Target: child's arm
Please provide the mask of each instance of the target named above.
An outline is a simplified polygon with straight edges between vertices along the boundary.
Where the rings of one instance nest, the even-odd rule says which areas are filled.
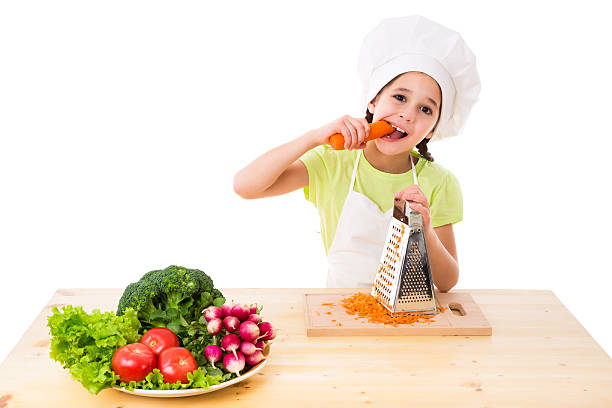
[[[447,292],[455,286],[458,281],[459,271],[454,233],[452,224],[449,224],[433,228],[432,223],[429,202],[418,185],[412,185],[395,194],[395,198],[401,198],[408,201],[411,209],[417,211],[421,214],[422,218],[429,261],[433,280],[436,287],[442,292]]]
[[[426,242],[431,270],[434,283],[441,292],[447,292],[455,286],[458,281],[459,271],[454,233],[452,224],[448,224],[440,227],[433,228],[433,233],[426,237]]]
[[[369,125],[365,119],[344,116],[320,128],[310,131],[298,138],[269,151],[256,159],[234,176],[234,191],[242,197],[247,199],[260,198],[284,194],[304,187],[308,185],[308,173],[304,164],[298,159],[305,153],[316,146],[328,143],[329,137],[336,133],[340,133],[344,136],[346,149],[361,148],[365,146],[363,142],[369,133]]]
[[[234,176],[234,191],[243,198],[248,199],[260,198],[284,194],[305,187],[308,183],[308,173],[306,167],[299,159],[304,153],[318,145],[315,140],[315,136],[312,131],[296,139],[280,146],[260,156]]]

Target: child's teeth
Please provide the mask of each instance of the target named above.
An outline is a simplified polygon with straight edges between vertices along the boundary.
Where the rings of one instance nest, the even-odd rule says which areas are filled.
[[[392,127],[399,131],[403,133],[405,133],[405,131],[398,127],[394,125],[392,125]]]

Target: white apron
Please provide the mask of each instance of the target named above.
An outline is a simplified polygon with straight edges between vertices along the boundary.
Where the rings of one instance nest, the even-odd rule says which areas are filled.
[[[368,288],[372,286],[377,270],[394,206],[384,214],[376,204],[363,194],[353,191],[360,157],[363,150],[359,150],[354,167],[347,197],[340,215],[333,243],[328,252],[328,288]],[[418,184],[412,159],[412,155],[410,155],[412,166],[413,182]]]

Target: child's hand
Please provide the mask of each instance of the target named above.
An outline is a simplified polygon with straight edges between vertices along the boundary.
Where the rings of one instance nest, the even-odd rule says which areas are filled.
[[[366,147],[364,140],[369,135],[370,127],[365,118],[354,118],[348,115],[345,115],[338,119],[333,121],[317,130],[318,140],[319,144],[325,144],[329,143],[329,137],[337,133],[341,133],[344,138],[344,148],[348,150],[357,149],[362,149]]]
[[[395,198],[400,198],[406,200],[412,210],[419,212],[421,214],[424,228],[426,234],[430,233],[433,230],[432,225],[430,211],[430,206],[427,198],[418,185],[412,185],[402,190],[394,195]]]

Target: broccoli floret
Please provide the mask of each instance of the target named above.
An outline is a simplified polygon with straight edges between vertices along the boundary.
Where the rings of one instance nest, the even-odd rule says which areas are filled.
[[[121,316],[127,308],[131,307],[138,311],[142,315],[149,315],[153,312],[154,306],[153,308],[152,298],[154,298],[157,293],[157,289],[153,287],[149,281],[143,280],[129,284],[125,289],[118,305],[117,316]]]
[[[153,270],[143,275],[140,280],[127,286],[119,302],[117,315],[121,316],[126,309],[130,307],[136,310],[144,331],[154,327],[166,327],[175,332],[180,339],[186,336],[191,322],[198,321],[204,309],[214,303],[218,305],[224,304],[225,300],[221,292],[214,288],[212,279],[203,271],[196,269],[190,269],[174,265],[161,270]]]

